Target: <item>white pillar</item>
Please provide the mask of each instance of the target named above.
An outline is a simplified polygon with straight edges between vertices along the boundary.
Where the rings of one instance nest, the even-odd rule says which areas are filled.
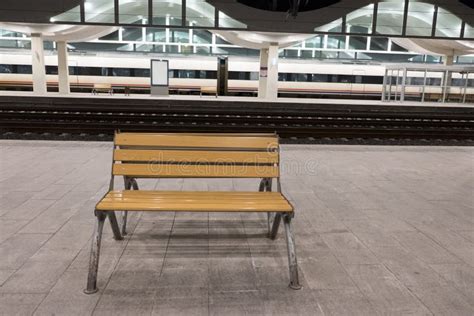
[[[442,102],[446,102],[445,101],[448,96],[449,98],[450,88],[452,84],[452,72],[450,71],[445,71],[443,75],[443,89],[442,87],[443,93]],[[447,66],[452,66],[454,63],[454,55],[446,55],[444,59],[444,65]]]
[[[47,89],[46,72],[45,67],[44,54],[43,39],[41,34],[31,34],[31,40],[32,62],[33,84],[33,89],[34,93],[39,94],[47,94]]]
[[[267,92],[267,88],[268,66],[268,54],[269,50],[267,49],[261,49],[260,52],[260,65],[259,82],[258,97],[261,98],[266,98]]]
[[[278,96],[278,46],[272,44],[269,48],[261,49],[260,54],[260,69],[259,88],[259,92],[258,94],[259,98],[272,99],[276,99]]]
[[[453,65],[454,61],[454,56],[452,55],[446,55],[444,59],[444,64],[445,66],[449,66]]]
[[[58,62],[58,76],[59,94],[69,94],[70,92],[69,71],[68,62],[68,58],[67,43],[63,41],[57,42]]]

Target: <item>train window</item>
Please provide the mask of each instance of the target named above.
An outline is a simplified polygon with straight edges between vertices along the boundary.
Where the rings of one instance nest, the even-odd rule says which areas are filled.
[[[178,70],[169,70],[169,78],[179,78],[178,75],[179,75]]]
[[[17,65],[16,68],[17,68],[15,72],[13,73],[24,74],[32,74],[32,66],[30,65]]]
[[[383,51],[388,51],[388,38],[384,38],[372,37],[371,40],[370,46],[370,50]]]
[[[217,71],[205,71],[205,78],[208,79],[217,79]]]
[[[0,64],[0,73],[13,73],[13,65],[10,65]]]
[[[304,82],[309,81],[308,78],[308,74],[296,74],[296,81],[300,82]]]
[[[73,66],[69,66],[69,74],[72,75],[78,75],[77,68],[78,67]]]
[[[77,70],[77,75],[84,76],[101,76],[102,74],[102,67],[78,67]]]
[[[177,78],[194,78],[195,76],[194,71],[190,70],[178,70],[178,74]]]
[[[362,79],[362,83],[365,84],[383,84],[383,76],[363,76]]]
[[[124,77],[130,77],[131,75],[131,69],[127,68],[112,68],[112,72],[113,76]]]
[[[327,79],[329,79],[327,74],[313,74],[312,77],[312,81],[315,82],[326,82],[330,81]]]
[[[427,85],[434,86],[440,86],[441,84],[441,78],[427,78]]]
[[[289,81],[288,79],[288,75],[290,74],[286,73],[279,73],[278,76],[278,78],[279,76],[278,81]]]
[[[146,69],[136,68],[138,69],[134,69],[134,76],[137,77],[150,77],[150,69]]]
[[[334,82],[345,83],[354,83],[355,77],[351,75],[339,75],[336,77],[338,77],[337,81]]]
[[[229,79],[234,80],[258,80],[258,72],[238,72],[232,71],[230,72],[229,73]],[[255,78],[257,79],[254,79]]]
[[[101,76],[113,76],[113,68],[108,68],[105,67],[101,68]]]
[[[46,74],[49,75],[57,75],[58,73],[58,67],[56,66],[46,66]]]
[[[452,86],[464,87],[466,83],[465,79],[458,78],[456,79],[452,79]],[[474,85],[474,79],[470,79],[469,78],[467,87],[473,87]]]
[[[405,84],[410,85],[423,85],[424,80],[423,78],[415,77],[408,77],[407,79],[407,83]]]

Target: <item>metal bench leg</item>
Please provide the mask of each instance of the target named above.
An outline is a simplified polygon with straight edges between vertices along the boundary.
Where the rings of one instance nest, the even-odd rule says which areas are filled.
[[[125,178],[124,180],[125,184],[125,188],[126,190],[130,190],[133,187],[134,190],[139,190],[139,188],[136,180],[135,179]],[[127,230],[126,232],[127,227],[128,211],[123,211],[122,222],[122,231],[121,231],[123,236],[127,235]]]
[[[106,215],[101,212],[96,213],[97,221],[92,242],[90,257],[89,266],[89,271],[88,275],[87,286],[83,293],[87,294],[92,294],[98,292],[97,284],[97,280],[99,260],[101,241],[102,233]]]
[[[265,178],[261,180],[259,187],[259,191],[262,192],[270,192],[272,189],[272,179],[266,178]],[[270,237],[272,234],[272,223],[275,217],[275,214],[272,212],[268,212],[267,215],[267,226],[268,236]]]
[[[123,211],[122,220],[122,236],[126,236],[127,234],[127,225],[128,215],[128,211]]]
[[[128,211],[123,211],[122,214],[122,231],[121,231],[123,236],[127,235],[127,225],[128,215]],[[124,177],[124,182],[125,190],[130,190],[131,188],[131,182],[132,180],[126,177]]]
[[[115,240],[122,240],[123,238],[121,234],[120,230],[115,213],[114,211],[108,211],[107,214],[108,217],[110,222],[114,237]]]
[[[293,214],[285,214],[283,219],[286,233],[286,237],[288,254],[290,281],[289,287],[296,290],[301,289],[299,282],[298,271],[297,259],[296,255],[295,242],[292,230],[291,221]]]
[[[276,213],[274,217],[273,222],[273,223],[269,238],[270,237],[273,241],[275,239],[278,233],[279,226],[281,221],[281,216],[283,216],[279,213]]]

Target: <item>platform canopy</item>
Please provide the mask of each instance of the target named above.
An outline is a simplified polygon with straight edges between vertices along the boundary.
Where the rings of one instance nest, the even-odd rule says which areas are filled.
[[[384,0],[380,1],[370,0],[344,0],[322,1],[320,5],[303,10],[297,14],[254,5],[250,5],[248,1],[238,0],[90,0],[35,1],[18,0],[14,1],[3,1],[0,5],[0,22],[42,23],[121,26],[136,26],[215,29],[232,30],[246,30],[263,32],[332,34],[370,36],[383,36],[407,38],[468,39],[474,40],[474,10],[470,1],[460,0]]]

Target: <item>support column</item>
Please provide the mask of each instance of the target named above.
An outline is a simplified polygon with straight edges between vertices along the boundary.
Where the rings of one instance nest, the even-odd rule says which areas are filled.
[[[58,76],[59,94],[69,94],[70,92],[69,71],[68,62],[68,58],[67,43],[63,41],[56,43],[58,55]]]
[[[445,102],[447,97],[449,98],[450,88],[452,84],[452,71],[445,71],[444,75],[443,76],[443,86],[442,90],[443,90],[442,98],[442,102]],[[454,56],[452,55],[446,55],[444,59],[444,65],[447,66],[452,66],[454,62]]]
[[[46,94],[47,92],[46,70],[45,69],[44,52],[43,39],[41,34],[31,34],[31,40],[32,62],[33,84],[33,89],[34,93],[39,94]]]
[[[259,98],[270,99],[276,99],[278,96],[278,46],[274,45],[270,45],[269,48],[261,49],[260,54],[260,69],[259,88],[259,92],[258,94]]]

